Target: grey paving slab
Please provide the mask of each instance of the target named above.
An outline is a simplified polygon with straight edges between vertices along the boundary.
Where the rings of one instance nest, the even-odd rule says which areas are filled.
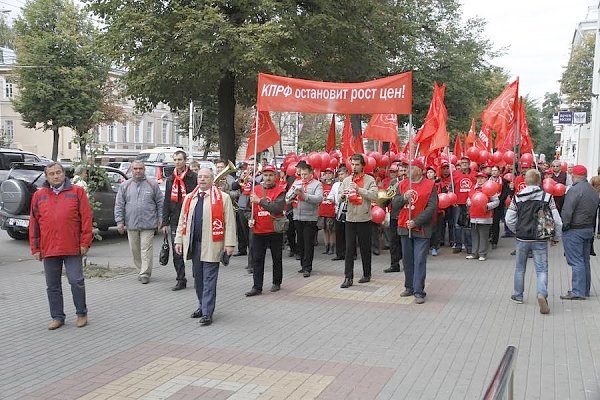
[[[246,257],[233,257],[230,267],[221,268],[214,325],[204,329],[188,316],[196,307],[195,292],[190,288],[180,292],[169,291],[174,282],[173,267],[155,267],[150,285],[141,285],[133,274],[107,279],[88,279],[87,286],[90,325],[80,330],[74,327],[74,311],[66,280],[63,284],[68,325],[52,333],[45,328],[49,321],[42,265],[29,258],[27,244],[13,241],[0,232],[0,365],[0,398],[65,398],[51,391],[71,381],[71,398],[80,397],[93,382],[98,386],[127,374],[133,364],[143,365],[159,356],[187,359],[210,357],[225,363],[242,359],[256,366],[277,366],[289,370],[326,371],[333,375],[347,371],[348,384],[337,383],[318,398],[329,398],[430,399],[470,399],[481,398],[508,344],[518,347],[515,388],[518,399],[600,399],[600,340],[599,261],[592,257],[592,297],[584,302],[561,301],[558,296],[570,288],[570,275],[559,246],[550,251],[549,295],[550,315],[541,315],[537,307],[533,266],[527,266],[525,304],[516,305],[509,298],[512,292],[514,260],[509,254],[513,242],[506,238],[485,262],[466,261],[463,253],[454,255],[444,247],[439,257],[428,257],[428,296],[425,305],[403,304],[393,296],[385,301],[362,301],[345,297],[349,293],[337,288],[343,277],[343,264],[317,252],[313,276],[306,279],[296,272],[299,262],[284,255],[284,289],[274,294],[267,291],[271,277],[267,266],[264,295],[246,299],[243,294],[252,286],[252,278],[244,271]],[[126,240],[113,235],[93,246],[89,259],[117,267],[132,264]],[[382,293],[402,284],[403,274],[383,274],[382,270],[390,264],[388,252],[373,257],[373,277],[378,283],[368,288],[357,284],[352,290],[357,294],[383,286]],[[323,294],[311,297],[301,292],[307,285],[321,283]],[[356,384],[368,371],[383,378]],[[392,372],[383,376],[376,367]],[[155,238],[156,254],[161,239]],[[98,365],[107,365],[100,375]]]

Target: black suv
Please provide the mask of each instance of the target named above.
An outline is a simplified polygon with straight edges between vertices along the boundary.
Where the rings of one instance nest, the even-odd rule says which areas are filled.
[[[6,230],[9,236],[15,239],[23,240],[28,238],[30,203],[33,195],[46,181],[44,172],[45,164],[39,163],[15,163],[9,173],[7,178],[0,186],[0,228]],[[112,226],[116,226],[114,219],[114,207],[116,195],[121,183],[127,179],[125,175],[117,169],[108,167],[102,167],[108,175],[108,182],[93,194],[93,199],[100,204],[99,208],[93,211],[93,216],[95,224],[100,231],[105,231]],[[73,167],[65,166],[66,174],[70,179],[73,175]]]
[[[18,149],[4,148],[0,148],[0,184],[5,180],[6,180],[10,169],[12,168],[13,163],[22,162],[40,162],[40,159],[35,154],[23,151]]]

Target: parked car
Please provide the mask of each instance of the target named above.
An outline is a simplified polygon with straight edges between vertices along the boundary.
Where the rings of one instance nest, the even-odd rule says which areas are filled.
[[[39,162],[40,160],[38,156],[32,153],[23,151],[18,149],[4,148],[0,148],[0,184],[6,179],[11,168],[13,163],[26,162]]]
[[[110,162],[106,165],[109,167],[115,168],[118,169],[125,174],[126,174],[129,169],[131,165],[131,163],[129,162]]]
[[[145,163],[145,174],[147,179],[155,180],[158,184],[163,194],[164,194],[166,185],[166,179],[173,173],[174,169],[174,164],[154,163]],[[127,178],[132,178],[132,170],[130,166],[126,174]]]
[[[9,236],[18,240],[28,239],[29,216],[32,195],[46,182],[44,171],[45,163],[16,163],[10,171],[7,178],[0,186],[0,198],[2,202],[0,209],[0,228],[6,230]],[[121,183],[126,180],[126,176],[120,170],[109,167],[102,167],[108,175],[108,181],[93,194],[93,198],[99,205],[98,209],[93,210],[93,217],[96,227],[101,231],[106,231],[112,226],[116,226],[114,219],[114,207],[116,195]],[[67,177],[73,177],[73,167],[65,166]]]

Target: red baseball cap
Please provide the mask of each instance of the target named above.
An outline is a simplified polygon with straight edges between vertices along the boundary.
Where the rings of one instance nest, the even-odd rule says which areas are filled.
[[[418,159],[412,160],[410,165],[414,166],[422,170],[422,172],[425,168],[425,166],[422,160],[417,158]]]
[[[587,176],[587,170],[585,166],[583,165],[575,165],[572,170],[572,175],[583,176]]]
[[[269,165],[262,167],[262,173],[268,172],[275,173],[276,173],[276,170],[274,166]]]
[[[482,177],[486,177],[487,179],[488,175],[486,173],[482,172],[478,172],[476,175],[476,178]]]

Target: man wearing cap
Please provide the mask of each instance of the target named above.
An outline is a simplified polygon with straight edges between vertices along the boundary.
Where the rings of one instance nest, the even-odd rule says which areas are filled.
[[[384,270],[384,273],[401,272],[400,262],[402,258],[402,252],[401,241],[397,229],[398,216],[400,209],[398,201],[394,202],[393,199],[400,196],[398,189],[400,183],[402,179],[398,176],[399,168],[397,164],[394,164],[389,168],[390,180],[389,186],[385,189],[393,188],[396,194],[392,199],[390,206],[389,204],[390,214],[389,234],[390,252],[390,266]]]
[[[398,221],[398,233],[401,237],[403,256],[402,260],[405,278],[405,289],[399,296],[404,297],[415,296],[415,304],[424,304],[426,294],[424,290],[426,274],[426,262],[430,239],[432,234],[432,220],[438,201],[437,190],[433,181],[429,179],[425,179],[423,175],[424,165],[420,159],[415,159],[409,169],[409,179],[402,181],[398,189],[401,194],[399,199],[400,211]]]
[[[275,292],[279,290],[282,282],[282,259],[283,233],[275,232],[273,217],[282,217],[285,204],[285,188],[277,184],[275,179],[276,171],[273,166],[268,165],[263,167],[262,172],[263,180],[261,184],[255,185],[254,190],[250,197],[250,201],[254,204],[252,217],[249,221],[249,227],[253,233],[251,237],[252,243],[250,247],[252,253],[253,286],[251,290],[244,295],[248,297],[259,295],[262,291],[264,276],[264,268],[266,251],[270,248],[273,266],[273,282],[270,291]]]
[[[453,248],[453,253],[458,253],[462,251],[463,244],[467,253],[471,254],[471,236],[468,219],[468,213],[466,203],[470,192],[476,181],[475,176],[475,172],[470,169],[470,158],[463,156],[460,163],[460,170],[454,172],[453,176],[453,180],[455,191],[457,198],[457,206],[454,212],[455,236],[455,242]]]
[[[563,244],[568,265],[572,267],[572,290],[565,295],[559,297],[565,300],[583,300],[590,295],[591,274],[590,265],[590,255],[594,231],[594,224],[599,200],[598,193],[587,180],[587,168],[582,165],[575,165],[572,170],[572,185],[565,195],[561,216],[563,224]]]
[[[554,160],[552,163],[552,174],[551,178],[557,183],[560,183],[566,186],[571,186],[572,184],[571,180],[572,178],[565,173],[567,172],[561,171],[561,164],[559,160]],[[564,200],[564,195],[562,196],[556,196],[554,197],[559,213],[562,209],[562,207]]]
[[[318,224],[319,228],[323,229],[325,242],[325,250],[322,254],[334,254],[335,248],[335,229],[334,225],[335,221],[335,203],[329,198],[329,194],[333,186],[333,170],[330,168],[326,168],[323,172],[323,176],[321,181],[323,186],[323,200],[319,207],[319,219]]]

